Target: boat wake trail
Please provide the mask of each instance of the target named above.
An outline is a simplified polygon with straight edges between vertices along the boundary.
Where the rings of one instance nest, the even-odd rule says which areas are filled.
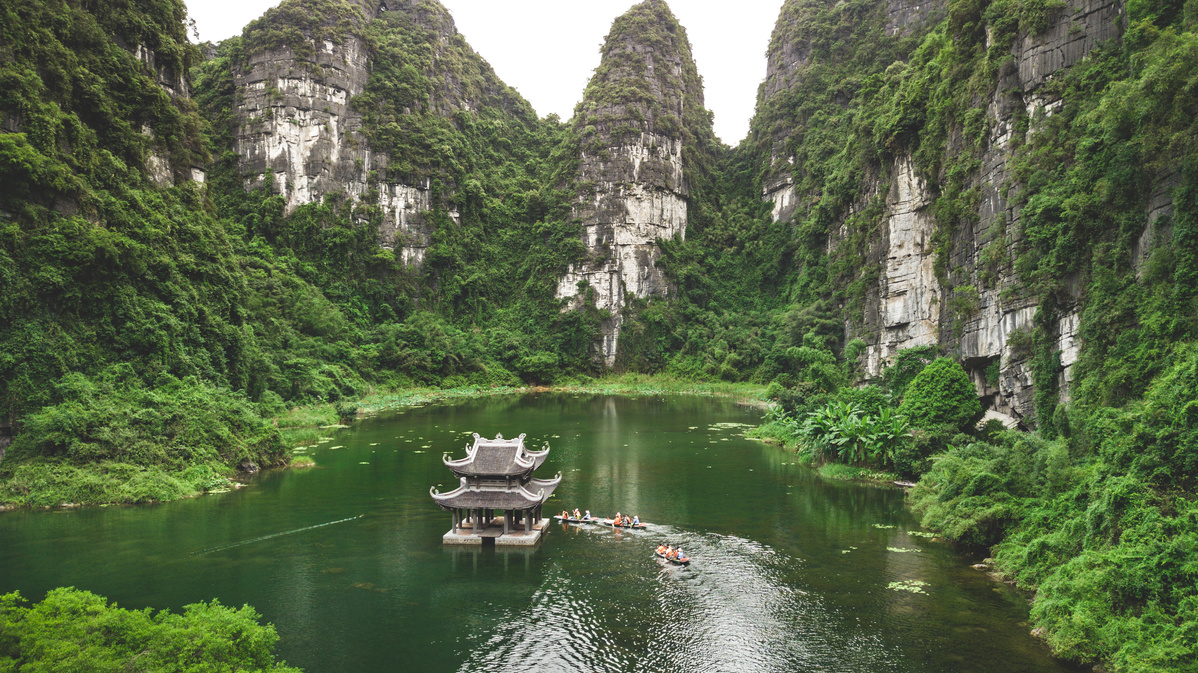
[[[564,558],[550,567],[529,605],[494,617],[503,627],[473,641],[463,650],[466,656],[460,673],[604,672],[676,671],[761,672],[823,671],[834,673],[900,670],[875,629],[862,627],[830,605],[803,581],[803,560],[746,538],[658,526],[650,529],[650,535],[608,536],[587,542],[585,560]],[[682,546],[694,562],[687,568],[663,564],[650,556],[658,539]]]
[[[247,540],[240,541],[194,552],[189,556],[199,556],[227,550],[238,547],[271,539],[351,521],[362,518],[365,515],[358,515],[356,516],[286,531],[274,533]]]

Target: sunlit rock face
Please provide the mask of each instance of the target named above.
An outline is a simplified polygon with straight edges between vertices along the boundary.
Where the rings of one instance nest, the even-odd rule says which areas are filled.
[[[363,39],[354,32],[336,40],[312,39],[312,55],[299,56],[288,46],[250,54],[247,64],[234,68],[234,82],[239,94],[239,124],[235,132],[235,149],[247,189],[260,187],[269,179],[272,189],[286,198],[286,212],[333,194],[376,204],[383,213],[378,237],[382,246],[396,249],[405,261],[418,265],[428,244],[429,229],[420,214],[431,210],[429,183],[407,184],[371,179],[387,169],[388,156],[371,150],[362,132],[362,116],[351,108],[350,100],[364,90],[370,75],[369,54]],[[388,7],[364,1],[355,3],[364,23]]]
[[[596,307],[611,314],[602,324],[602,339],[594,356],[610,368],[615,364],[626,294],[641,298],[666,296],[670,288],[661,269],[656,266],[661,253],[657,240],[686,235],[688,190],[683,125],[688,123],[688,113],[704,108],[702,92],[686,35],[662,0],[646,0],[616,20],[602,50],[603,58],[572,120],[582,142],[575,184],[579,194],[573,213],[582,220],[589,257],[585,262],[572,265],[559,282],[557,297],[569,299],[566,309],[577,308],[592,296]],[[705,128],[692,129],[692,133],[711,135],[709,122]]]
[[[903,157],[897,160],[887,199],[885,259],[876,302],[867,303],[865,324],[867,329],[873,328],[879,335],[877,341],[867,352],[866,372],[871,376],[880,376],[882,365],[901,349],[938,343],[940,304],[940,287],[935,274],[933,257],[930,253],[936,222],[928,211],[931,201],[925,185],[917,176],[909,158]]]
[[[1116,0],[1071,0],[1041,35],[1020,35],[1012,48],[1013,59],[1000,70],[994,96],[984,103],[991,125],[980,168],[972,180],[980,195],[977,218],[959,225],[951,238],[944,269],[938,270],[931,240],[940,227],[929,209],[937,197],[917,174],[908,156],[900,155],[893,164],[862,180],[860,203],[870,194],[887,194],[881,240],[871,242],[871,260],[881,268],[876,286],[867,291],[862,319],[846,323],[847,335],[867,340],[863,365],[868,376],[875,378],[900,349],[930,345],[952,354],[965,364],[990,415],[1010,426],[1034,415],[1034,388],[1027,349],[1013,348],[1015,333],[1031,334],[1039,301],[1018,290],[1018,281],[1011,263],[1021,238],[1019,209],[1006,198],[1017,191],[1008,170],[1018,118],[1053,114],[1061,103],[1047,92],[1046,82],[1087,55],[1095,46],[1120,37],[1124,28],[1123,5]],[[784,4],[775,32],[758,108],[802,81],[811,49],[794,28],[800,2],[791,1]],[[795,159],[785,151],[792,129],[776,130],[761,198],[772,202],[775,220],[789,220],[816,196],[794,192]],[[1066,279],[1066,293],[1050,325],[1062,367],[1057,383],[1063,399],[1069,395],[1073,365],[1078,359],[1080,310],[1076,279]],[[943,18],[945,3],[910,0],[883,0],[887,35],[906,35]],[[1155,225],[1173,211],[1168,179],[1155,189],[1146,218],[1146,228],[1133,258],[1138,265],[1163,233]],[[838,237],[834,230],[828,246],[837,246]]]

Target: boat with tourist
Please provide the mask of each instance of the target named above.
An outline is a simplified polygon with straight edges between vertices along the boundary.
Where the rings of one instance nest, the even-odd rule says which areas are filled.
[[[640,521],[639,516],[626,516],[618,512],[613,518],[606,518],[599,521],[602,525],[615,528],[643,529],[647,529],[647,524]]]
[[[675,565],[686,566],[690,564],[691,559],[684,554],[681,548],[675,548],[669,545],[662,544],[655,551],[655,556],[665,561]]]
[[[586,524],[598,523],[601,520],[592,516],[589,510],[581,512],[576,508],[572,513],[568,510],[563,510],[561,514],[555,515],[554,519],[563,523]]]

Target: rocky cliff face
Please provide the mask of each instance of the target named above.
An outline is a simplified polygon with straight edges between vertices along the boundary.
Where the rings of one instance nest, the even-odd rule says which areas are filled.
[[[656,241],[686,235],[688,187],[686,166],[692,159],[685,148],[687,132],[711,137],[710,127],[686,129],[689,120],[703,110],[703,94],[685,32],[662,0],[646,0],[616,19],[602,49],[602,59],[572,120],[582,143],[575,183],[581,193],[573,213],[582,220],[589,258],[584,264],[572,265],[559,283],[557,297],[572,299],[568,306],[575,308],[592,296],[597,307],[611,313],[602,326],[603,339],[597,356],[609,367],[614,366],[626,293],[640,298],[665,296],[669,289],[662,271],[656,265],[661,253]],[[594,293],[580,293],[580,287],[589,287]]]
[[[1043,33],[1021,36],[1013,48],[1013,67],[1004,68],[987,112],[995,119],[977,180],[982,196],[975,227],[961,231],[953,243],[953,266],[962,270],[953,283],[978,288],[977,312],[972,316],[960,316],[959,339],[948,322],[943,322],[941,344],[951,347],[964,362],[988,408],[1005,415],[1009,423],[1034,414],[1032,376],[1026,354],[1012,347],[1012,333],[1031,331],[1036,310],[1035,299],[1004,292],[1017,284],[1010,264],[1002,264],[988,284],[982,276],[988,262],[982,257],[989,246],[1001,247],[1004,260],[1014,259],[1014,249],[1021,239],[1019,210],[1007,200],[1012,186],[1007,166],[1013,154],[1012,141],[1017,117],[1035,118],[1037,114],[1049,114],[1061,104],[1043,87],[1053,76],[1081,60],[1098,44],[1120,38],[1124,25],[1123,4],[1118,0],[1072,0]],[[1054,326],[1062,369],[1059,384],[1062,397],[1068,399],[1071,367],[1078,360],[1080,311],[1077,289]],[[997,363],[998,382],[984,373]]]
[[[155,135],[152,128],[144,126],[141,133],[152,140],[153,148],[146,156],[145,167],[147,175],[158,186],[165,187],[175,183],[176,173],[183,179],[188,179],[201,184],[205,182],[206,174],[204,168],[197,161],[185,162],[189,165],[175,165],[180,163],[167,148],[154,141]],[[138,44],[130,50],[152,75],[158,87],[168,95],[173,103],[179,104],[190,99],[191,93],[187,78],[180,74],[176,74],[159,64],[156,52],[143,44]]]
[[[259,187],[269,180],[274,191],[286,197],[287,213],[304,204],[321,201],[328,194],[342,194],[354,201],[376,204],[383,214],[379,234],[381,246],[398,250],[406,263],[420,264],[431,230],[420,214],[433,209],[430,180],[410,182],[379,179],[388,169],[388,155],[372,151],[363,133],[363,116],[352,108],[350,101],[365,90],[371,74],[370,56],[363,35],[364,26],[382,12],[415,12],[417,0],[345,0],[337,13],[304,24],[303,40],[293,44],[274,44],[262,49],[248,44],[246,62],[234,70],[234,78],[240,99],[238,105],[240,122],[235,134],[235,148],[247,188]],[[306,7],[304,2],[292,2],[300,12]],[[446,28],[452,35],[452,22]]]
[[[1044,84],[1086,56],[1098,44],[1119,38],[1124,27],[1123,4],[1117,0],[1071,0],[1039,34],[1020,34],[1012,48],[1013,60],[1001,69],[993,97],[984,103],[991,122],[981,158],[981,169],[968,181],[980,194],[977,216],[955,231],[949,246],[949,269],[938,277],[932,239],[940,227],[930,208],[939,195],[920,178],[909,155],[902,154],[863,183],[861,203],[872,193],[886,194],[880,239],[873,242],[870,256],[881,267],[877,283],[867,291],[861,323],[848,322],[847,331],[868,341],[863,363],[868,376],[876,376],[899,349],[935,344],[963,361],[992,416],[1011,426],[1034,414],[1032,377],[1027,354],[1012,335],[1031,332],[1038,300],[1020,292],[1010,260],[1020,240],[1019,210],[1007,197],[1016,189],[1008,170],[1020,121],[1051,113],[1060,105]],[[788,15],[784,6],[762,93],[763,102],[786,91],[805,75],[807,46],[783,28]],[[787,157],[785,143],[776,140],[762,199],[773,201],[775,219],[789,219],[803,204],[794,187],[793,157]],[[1071,367],[1078,358],[1079,294],[1074,290],[1072,302],[1061,311],[1053,326],[1063,370],[1059,383],[1062,396],[1068,396]],[[944,3],[919,4],[903,0],[885,0],[886,34],[901,35],[940,19]],[[1152,225],[1170,210],[1167,184],[1152,201],[1142,246],[1146,250],[1156,233]]]

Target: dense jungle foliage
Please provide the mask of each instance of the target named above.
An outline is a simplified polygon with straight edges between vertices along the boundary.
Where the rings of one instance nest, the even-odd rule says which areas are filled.
[[[0,671],[47,671],[84,670],[97,672],[164,671],[256,672],[261,671],[295,672],[300,670],[276,661],[274,649],[279,638],[272,624],[260,625],[261,616],[249,605],[235,610],[215,601],[184,606],[182,613],[174,614],[167,610],[127,610],[91,593],[70,588],[52,589],[42,601],[31,605],[16,592],[0,596]]]
[[[629,300],[617,360],[617,369],[701,381],[751,382],[768,388],[778,405],[760,433],[784,441],[812,462],[835,461],[919,480],[910,499],[927,526],[965,543],[992,547],[997,571],[1035,593],[1032,619],[1056,652],[1123,671],[1192,670],[1198,655],[1198,124],[1198,0],[1131,0],[1123,34],[1046,83],[1043,95],[1063,101],[1051,115],[1016,106],[1007,198],[1020,209],[1019,237],[1004,222],[984,234],[983,269],[967,269],[952,261],[958,234],[979,224],[979,173],[992,130],[988,103],[1007,96],[1013,46],[1056,25],[1067,7],[1039,0],[950,0],[929,24],[888,32],[885,2],[793,0],[784,4],[770,53],[804,44],[807,62],[774,96],[762,96],[749,138],[734,149],[714,143],[696,71],[682,69],[690,103],[680,114],[652,105],[657,81],[596,77],[571,122],[538,116],[457,34],[445,39],[449,14],[432,0],[367,21],[357,4],[333,0],[288,0],[204,58],[186,39],[186,11],[181,0],[10,0],[0,8],[0,422],[16,438],[0,451],[0,505],[158,501],[223,487],[239,464],[284,464],[287,448],[273,419],[300,405],[327,404],[346,416],[370,390],[556,383],[602,374],[590,354],[605,315],[592,307],[563,313],[553,291],[564,269],[588,255],[571,208],[587,185],[572,184],[580,154],[603,136],[618,141],[642,121],[687,143],[688,235],[660,244],[673,293],[668,301]],[[246,192],[232,148],[238,98],[232,72],[263,50],[287,47],[301,60],[312,57],[315,39],[337,41],[351,33],[364,39],[374,66],[364,92],[353,101],[370,145],[391,157],[380,182],[429,181],[434,187],[431,243],[418,272],[378,245],[379,209],[334,196],[289,213],[272,186]],[[934,197],[936,272],[957,327],[975,308],[979,286],[1037,303],[1034,329],[1011,336],[1012,351],[1027,360],[1037,388],[1032,432],[985,425],[968,372],[933,346],[903,351],[874,382],[863,378],[866,296],[878,280],[886,195],[867,190],[907,155]],[[612,32],[639,30],[690,65],[689,46],[670,33],[664,2],[652,0],[634,8]],[[1081,307],[1081,351],[1063,404],[1055,319]],[[801,198],[791,221],[774,222],[761,186],[785,177]],[[1141,239],[1154,193],[1174,204]],[[147,635],[170,620],[132,612]],[[88,608],[101,598],[55,597]],[[194,168],[207,171],[203,187],[190,180]],[[6,598],[5,616],[25,610]]]
[[[801,384],[774,392],[782,405],[761,433],[789,442],[814,460],[835,459],[922,476],[911,497],[926,526],[966,543],[993,547],[996,571],[1035,592],[1032,620],[1057,653],[1083,661],[1103,661],[1117,671],[1190,671],[1198,659],[1198,536],[1195,484],[1198,450],[1195,260],[1198,216],[1198,127],[1197,5],[1192,2],[1129,3],[1127,31],[1046,85],[1064,104],[1052,114],[1017,118],[1011,198],[1021,208],[1022,237],[1014,247],[1001,228],[984,257],[983,282],[1005,268],[1015,281],[1006,292],[1039,301],[1033,332],[1013,336],[1012,349],[1029,360],[1036,385],[1036,432],[1008,432],[993,423],[978,430],[966,410],[974,401],[958,396],[959,419],[946,425],[924,415],[932,406],[913,400],[916,390],[893,387],[901,379],[914,382],[944,360],[929,361],[931,354],[908,350],[887,370],[880,386],[829,391],[830,374],[814,372]],[[886,51],[896,40],[847,23],[853,11],[869,12],[867,2],[830,9],[820,3],[790,3],[796,32],[811,38],[814,62],[800,82],[757,117],[757,132],[799,154],[793,179],[820,199],[796,214],[800,228],[812,227],[811,252],[832,269],[841,257],[853,262],[834,287],[857,288],[877,272],[864,264],[873,222],[845,212],[863,179],[906,152],[939,196],[932,207],[937,220],[938,275],[947,288],[969,277],[950,265],[952,237],[959,225],[976,223],[979,192],[973,183],[988,134],[984,103],[994,90],[1017,37],[1045,30],[1060,10],[1031,3],[950,1],[945,19],[920,38],[907,59],[891,61]],[[1060,361],[1053,320],[1080,296],[1082,348],[1067,405],[1059,402]],[[1172,197],[1173,212],[1143,233],[1153,191]],[[848,235],[830,255],[819,249],[830,225],[844,221]],[[896,421],[880,414],[889,407],[913,430],[898,444],[884,440]],[[852,294],[842,293],[846,321],[860,319]],[[855,61],[882,50],[873,66]]]

